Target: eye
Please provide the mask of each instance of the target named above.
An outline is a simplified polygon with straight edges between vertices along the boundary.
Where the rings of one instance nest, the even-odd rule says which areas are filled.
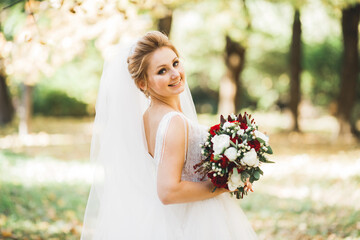
[[[177,59],[173,64],[173,66],[178,66],[179,65],[179,61]]]
[[[158,73],[158,74],[162,75],[160,74],[164,74],[166,69],[165,68],[163,68],[161,69],[160,70]]]

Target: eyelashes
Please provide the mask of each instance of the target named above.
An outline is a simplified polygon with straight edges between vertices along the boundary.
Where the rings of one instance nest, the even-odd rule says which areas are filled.
[[[163,68],[159,70],[158,74],[161,75],[165,73],[166,69],[167,68]],[[175,67],[179,65],[179,60],[175,60],[177,61],[174,61],[173,66]]]

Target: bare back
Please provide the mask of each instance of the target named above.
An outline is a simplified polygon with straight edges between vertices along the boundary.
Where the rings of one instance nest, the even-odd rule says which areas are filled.
[[[154,157],[156,139],[156,135],[159,124],[164,115],[169,112],[174,111],[174,110],[169,107],[149,107],[145,112],[143,116],[145,135],[148,148],[148,151],[151,156]]]

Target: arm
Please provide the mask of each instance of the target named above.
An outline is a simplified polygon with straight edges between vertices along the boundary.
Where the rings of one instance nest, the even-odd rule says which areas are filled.
[[[184,163],[185,155],[185,144],[186,140],[185,131],[185,127],[183,119],[179,116],[174,116],[170,121],[166,135],[164,137],[165,139],[163,148],[164,151],[158,167],[157,186],[158,195],[163,204],[169,204],[191,202],[211,198],[228,191],[225,189],[216,189],[214,193],[212,191],[214,187],[210,180],[202,182],[197,182],[181,181],[181,175]]]

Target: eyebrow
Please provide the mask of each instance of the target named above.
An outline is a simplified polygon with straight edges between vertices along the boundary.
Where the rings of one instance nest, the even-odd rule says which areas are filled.
[[[159,65],[156,69],[159,69],[161,67],[166,66],[166,64],[161,64],[163,65]],[[177,56],[171,61],[173,61],[178,58]]]

